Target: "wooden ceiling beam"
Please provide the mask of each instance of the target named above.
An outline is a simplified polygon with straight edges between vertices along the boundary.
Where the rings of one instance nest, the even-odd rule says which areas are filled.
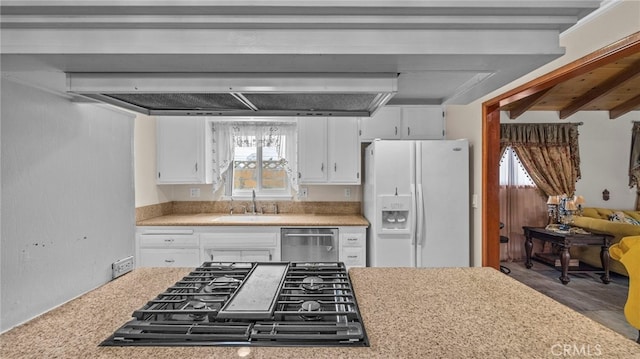
[[[631,99],[613,108],[609,112],[609,119],[615,119],[627,113],[636,109],[640,108],[640,94]]]
[[[615,76],[610,78],[604,82],[588,91],[580,96],[560,110],[560,114],[559,115],[560,119],[565,119],[579,111],[597,99],[611,92],[628,80],[632,79],[640,74],[640,61],[637,61],[631,66]]]
[[[509,112],[509,118],[513,120],[515,119],[524,113],[537,103],[543,97],[554,87],[549,87],[520,100],[516,106],[515,104]]]
[[[637,53],[640,49],[640,31],[636,33],[561,67],[549,73],[515,88],[507,92],[490,99],[485,103],[498,103],[499,107],[503,107],[543,90],[561,83],[577,76],[587,73],[604,65],[633,54]]]

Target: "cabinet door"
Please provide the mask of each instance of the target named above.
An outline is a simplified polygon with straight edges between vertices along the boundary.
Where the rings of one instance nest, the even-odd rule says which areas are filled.
[[[271,255],[269,250],[245,250],[223,249],[219,249],[215,250],[209,250],[208,252],[209,256],[208,260],[219,262],[268,262],[272,260]]]
[[[205,183],[204,154],[204,118],[190,117],[158,117],[156,121],[157,129],[157,183],[161,184],[192,183]]]
[[[242,261],[249,262],[268,262],[272,260],[272,257],[269,250],[243,250],[242,253]]]
[[[298,168],[300,175],[299,183],[325,183],[327,180],[328,167],[327,160],[327,120],[324,118],[298,118]]]
[[[444,139],[444,120],[441,107],[437,106],[431,107],[402,107],[402,139]]]
[[[329,170],[328,183],[351,184],[360,184],[360,142],[358,136],[358,122],[357,118],[328,118],[328,150]]]
[[[209,256],[208,260],[216,262],[238,262],[242,261],[242,251],[238,250],[228,250],[212,250],[208,251]]]
[[[401,136],[401,112],[400,107],[381,107],[372,118],[361,118],[360,123],[361,131],[360,141],[371,141],[377,138],[382,139],[399,139]]]

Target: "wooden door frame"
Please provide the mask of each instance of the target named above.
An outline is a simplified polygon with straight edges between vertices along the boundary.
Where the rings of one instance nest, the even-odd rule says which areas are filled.
[[[499,183],[500,139],[500,109],[505,106],[524,98],[547,90],[560,83],[576,76],[582,75],[599,67],[640,51],[640,31],[633,34],[546,74],[482,103],[482,213],[482,266],[499,268],[500,251],[499,234]]]

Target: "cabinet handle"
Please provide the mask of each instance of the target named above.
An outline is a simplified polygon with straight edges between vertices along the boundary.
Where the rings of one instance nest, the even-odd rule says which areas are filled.
[[[337,163],[334,163],[334,172],[337,172]]]
[[[409,137],[410,135],[410,127],[407,127],[407,131],[408,129],[407,134]]]
[[[356,241],[359,239],[357,238],[347,238],[347,241]]]
[[[174,239],[164,239],[164,241],[170,243],[170,242],[174,242]]]
[[[358,256],[356,255],[348,255],[347,258],[352,259],[358,258]]]
[[[321,163],[321,171],[324,172],[324,163]]]
[[[195,172],[198,172],[198,164],[196,161],[195,166]]]
[[[173,263],[176,261],[173,259],[165,259],[164,261],[167,263]]]
[[[399,134],[398,133],[398,127],[396,126],[394,127],[395,131],[395,135]]]

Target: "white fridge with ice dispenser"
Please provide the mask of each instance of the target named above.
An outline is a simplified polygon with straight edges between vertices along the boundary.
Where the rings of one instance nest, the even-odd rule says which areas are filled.
[[[432,140],[422,141],[376,140],[365,149],[365,174],[363,178],[363,212],[370,224],[367,234],[367,264],[373,267],[468,267],[470,263],[470,217],[469,142],[464,140]]]

